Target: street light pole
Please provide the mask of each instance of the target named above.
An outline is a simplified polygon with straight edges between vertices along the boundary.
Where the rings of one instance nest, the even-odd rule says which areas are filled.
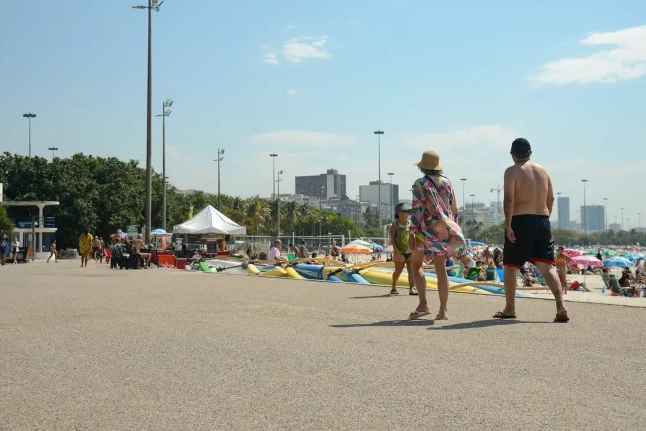
[[[136,9],[148,9],[148,49],[147,82],[147,128],[146,151],[146,168],[145,197],[145,239],[146,243],[150,243],[150,237],[152,218],[151,210],[152,206],[152,10],[158,11],[163,1],[158,4],[158,0],[148,0],[148,6],[132,6]]]
[[[639,212],[637,213],[638,215],[638,226],[636,227],[641,228],[641,214],[643,213]]]
[[[608,215],[607,210],[607,204],[608,198],[606,197],[603,198],[604,202],[604,223],[605,221],[604,227],[605,225],[604,230],[607,231],[608,229],[608,223],[607,219]]]
[[[218,148],[217,151],[217,157],[214,161],[218,162],[217,163],[217,208],[219,212],[220,210],[220,163],[224,158],[225,149],[223,148]]]
[[[272,199],[275,199],[275,191],[276,193],[275,184],[275,158],[279,155],[275,153],[271,153],[270,156],[272,159]]]
[[[36,117],[36,114],[30,113],[26,113],[28,114],[23,114],[23,117],[28,118],[29,128],[28,143],[29,141],[29,147],[28,154],[30,159],[31,157],[31,119]]]
[[[48,150],[52,151],[52,161],[53,163],[54,156],[54,152],[58,150],[58,149],[59,148],[51,146],[53,147],[49,147]]]
[[[623,232],[624,228],[624,208],[621,208],[621,229]]]
[[[378,136],[378,217],[379,229],[381,230],[382,221],[381,212],[381,186],[380,163],[380,138],[385,132],[381,130],[377,130],[377,131],[372,132]]]
[[[462,185],[463,191],[462,195],[463,201],[463,217],[465,217],[466,213],[465,200],[465,183],[467,179],[468,178],[461,178]]]
[[[581,181],[583,184],[583,199],[582,220],[584,231],[584,235],[586,238],[586,242],[587,240],[587,218],[586,197],[586,184],[588,180],[586,179],[582,179]]]
[[[172,107],[173,101],[170,99],[168,99],[163,102],[162,114],[156,115],[156,117],[162,117],[162,185],[162,229],[166,230],[167,211],[166,206],[166,168],[165,170],[166,163],[165,150],[166,146],[165,141],[165,119],[171,114],[171,110],[166,108]]]
[[[277,231],[279,237],[280,235],[280,183],[281,179],[280,177],[282,173],[283,175],[283,170],[279,170],[278,172],[277,179],[277,191],[278,189],[277,198]]]
[[[497,202],[496,217],[496,221],[499,220],[500,216],[500,194],[501,190],[500,186],[497,186],[497,188],[492,188],[490,192],[496,191],[497,193]]]
[[[389,209],[389,216],[392,214],[394,206],[393,205],[393,201],[392,176],[395,174],[392,172],[390,172],[387,174],[390,178],[390,195],[389,204],[390,202]]]

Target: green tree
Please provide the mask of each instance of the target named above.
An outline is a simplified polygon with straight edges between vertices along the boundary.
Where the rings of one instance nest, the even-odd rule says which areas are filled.
[[[0,206],[0,233],[8,233],[12,231],[14,227],[14,223],[13,222],[9,217],[5,208],[1,205]]]

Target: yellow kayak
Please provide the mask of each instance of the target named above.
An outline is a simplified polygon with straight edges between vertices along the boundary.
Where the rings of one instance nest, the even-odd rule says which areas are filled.
[[[261,272],[255,275],[261,276],[274,277],[285,277],[287,276],[287,272],[281,267],[277,266],[266,272]]]
[[[247,273],[250,275],[256,275],[260,273],[260,270],[253,264],[248,264],[247,269]]]
[[[305,279],[305,277],[304,277],[297,272],[293,267],[289,266],[285,268],[286,276],[290,278],[297,279]]]
[[[381,285],[391,286],[393,271],[370,268],[360,272],[361,276],[371,283]],[[449,282],[449,289],[452,291],[485,294],[491,294],[491,293],[473,286],[460,286],[459,283]],[[426,277],[427,289],[433,290],[437,290],[437,278]],[[397,282],[397,286],[408,288],[408,279],[406,273],[402,273]]]

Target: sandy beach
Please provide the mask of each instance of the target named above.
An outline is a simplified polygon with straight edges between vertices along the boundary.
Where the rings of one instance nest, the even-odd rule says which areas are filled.
[[[79,260],[39,263],[0,267],[0,430],[177,430],[259,430],[334,429],[407,430],[420,428],[458,430],[640,430],[646,426],[644,351],[644,308],[577,302],[568,294],[571,323],[554,325],[552,300],[518,299],[518,320],[501,321],[490,318],[503,304],[502,297],[452,293],[449,302],[450,321],[405,320],[416,299],[407,295],[387,296],[388,287],[213,274],[166,269],[119,271],[91,261],[87,269],[78,268]],[[432,308],[437,305],[436,294],[430,294]]]

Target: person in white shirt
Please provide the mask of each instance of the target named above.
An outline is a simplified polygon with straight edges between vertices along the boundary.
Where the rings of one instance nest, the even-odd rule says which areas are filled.
[[[284,260],[281,255],[280,249],[281,247],[282,242],[279,240],[275,240],[273,244],[273,247],[270,248],[267,258],[268,261],[274,263],[283,262]]]
[[[12,260],[14,265],[18,264],[17,263],[17,257],[19,250],[20,246],[20,242],[17,237],[15,237],[12,243]]]

